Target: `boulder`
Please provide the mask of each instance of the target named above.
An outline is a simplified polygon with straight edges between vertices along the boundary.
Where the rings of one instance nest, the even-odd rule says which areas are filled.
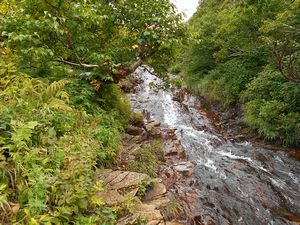
[[[165,185],[161,183],[155,183],[151,189],[146,193],[145,200],[152,200],[160,197],[165,194],[166,194],[167,190]]]
[[[170,201],[170,199],[168,197],[164,196],[150,201],[147,201],[144,203],[155,206],[155,209],[159,209],[159,208],[167,206]]]
[[[117,192],[119,191],[113,190],[108,190],[110,191],[105,191],[99,192],[95,195],[102,200],[109,206],[117,205],[123,202],[124,201],[124,197]]]
[[[106,189],[109,190],[118,190],[126,188],[126,189],[131,190],[138,187],[140,183],[144,180],[149,178],[149,176],[145,174],[133,172],[123,171],[102,170],[97,177],[98,180],[102,180]]]
[[[170,221],[166,222],[166,225],[185,225],[185,223],[177,222],[168,222]]]
[[[195,167],[194,164],[188,161],[186,162],[181,162],[174,165],[173,164],[173,169],[178,172],[182,174],[182,175],[187,177],[191,176],[194,172]]]
[[[147,124],[146,125],[146,129],[147,131],[151,131],[154,127],[159,127],[161,123],[159,122],[161,121],[152,121]]]
[[[139,127],[129,125],[129,126],[126,127],[125,131],[127,134],[136,136],[141,135],[144,131],[144,129]]]

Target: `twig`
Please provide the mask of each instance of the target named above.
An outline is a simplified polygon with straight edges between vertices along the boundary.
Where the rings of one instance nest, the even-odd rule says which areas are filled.
[[[145,70],[152,75],[156,76],[156,74],[148,68],[146,67],[148,66],[142,65],[139,66],[141,67]]]
[[[79,67],[92,68],[99,68],[99,65],[93,64],[77,63],[72,62],[64,60],[62,58],[55,61],[66,63],[64,64],[66,64]]]

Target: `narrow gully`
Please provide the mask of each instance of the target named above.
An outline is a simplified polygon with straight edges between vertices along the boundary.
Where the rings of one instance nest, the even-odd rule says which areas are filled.
[[[198,100],[195,96],[190,96],[184,107],[181,103],[174,101],[171,92],[149,87],[153,83],[158,85],[163,82],[155,76],[139,67],[133,75],[145,81],[138,85],[136,93],[131,95],[131,99],[134,109],[139,111],[147,110],[152,118],[161,121],[162,126],[166,128],[177,128],[176,133],[191,161],[196,163],[195,177],[199,183],[200,198],[199,203],[199,224],[214,224],[221,225],[225,224],[242,225],[292,225],[300,223],[300,163],[283,152],[276,152],[259,147],[254,147],[250,142],[234,143],[223,138],[214,132],[208,118],[194,107]],[[196,127],[206,127],[202,130]]]

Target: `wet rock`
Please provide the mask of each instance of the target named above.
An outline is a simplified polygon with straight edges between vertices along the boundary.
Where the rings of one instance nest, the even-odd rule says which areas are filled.
[[[140,78],[136,78],[135,76],[134,82],[137,84],[141,84],[144,83],[144,80]]]
[[[235,140],[241,142],[245,140],[246,139],[244,135],[240,134],[241,135],[236,135],[235,138]]]
[[[173,93],[173,98],[172,98],[173,100],[181,103],[183,102],[187,99],[188,95],[188,90],[186,89],[178,89],[180,90],[175,90]]]
[[[300,149],[298,150],[297,150],[293,152],[290,153],[290,156],[295,158],[300,161]]]
[[[181,159],[185,159],[186,157],[186,156],[185,152],[179,140],[174,140],[176,141],[172,141],[166,142],[164,151],[165,157],[168,157],[177,156]]]
[[[160,121],[153,121],[151,122],[146,125],[146,129],[147,131],[151,131],[154,127],[159,127],[160,125]]]
[[[150,112],[144,109],[143,108],[142,113],[143,115],[146,120],[150,120]]]
[[[202,131],[207,131],[210,129],[205,125],[193,125],[193,127],[195,130]]]
[[[153,127],[149,132],[150,136],[154,138],[158,138],[161,137],[161,131],[160,127]]]
[[[180,173],[185,176],[189,177],[190,176],[194,173],[195,168],[194,164],[188,161],[186,162],[181,162],[175,165],[173,165],[174,170]]]
[[[141,135],[144,131],[144,129],[139,127],[128,125],[130,126],[126,127],[125,132],[130,135],[136,136]]]
[[[150,200],[158,198],[165,194],[166,194],[167,190],[165,185],[161,183],[155,183],[152,188],[148,191],[145,197],[145,200]]]
[[[162,136],[165,140],[177,140],[176,133],[175,135],[176,129],[165,129],[164,131],[163,129]]]

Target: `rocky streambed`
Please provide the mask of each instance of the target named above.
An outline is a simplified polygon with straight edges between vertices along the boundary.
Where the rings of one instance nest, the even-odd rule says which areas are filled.
[[[300,163],[285,152],[277,151],[272,151],[267,148],[253,145],[250,141],[239,141],[232,138],[228,139],[217,132],[207,115],[202,109],[201,104],[196,97],[183,94],[179,103],[173,93],[155,88],[155,85],[160,85],[162,81],[149,72],[139,68],[134,75],[138,84],[135,93],[129,95],[135,110],[144,112],[150,124],[152,120],[159,121],[162,129],[161,134],[164,138],[166,145],[165,154],[166,166],[161,168],[161,180],[168,191],[183,200],[189,220],[184,221],[185,224],[226,224],[269,225],[300,224],[300,179],[299,175],[300,169]],[[158,129],[153,129],[154,135],[158,135]]]
[[[177,138],[174,129],[161,129],[160,122],[149,119],[135,126],[129,126],[123,139],[123,150],[120,155],[119,164],[119,169],[105,169],[97,176],[97,180],[101,180],[104,186],[104,190],[98,192],[98,197],[104,201],[107,206],[120,206],[132,204],[132,207],[122,215],[121,214],[117,224],[121,225],[145,223],[149,225],[163,224],[172,225],[180,225],[192,223],[195,216],[198,196],[195,180],[193,178],[194,169],[195,165],[188,160],[180,142]],[[163,140],[163,145],[164,151],[157,178],[153,180],[145,173],[130,172],[127,165],[137,160],[134,153],[143,147],[142,146],[150,143],[155,140]],[[174,204],[179,204],[180,209],[174,208]],[[149,181],[151,181],[151,185],[147,186]]]

